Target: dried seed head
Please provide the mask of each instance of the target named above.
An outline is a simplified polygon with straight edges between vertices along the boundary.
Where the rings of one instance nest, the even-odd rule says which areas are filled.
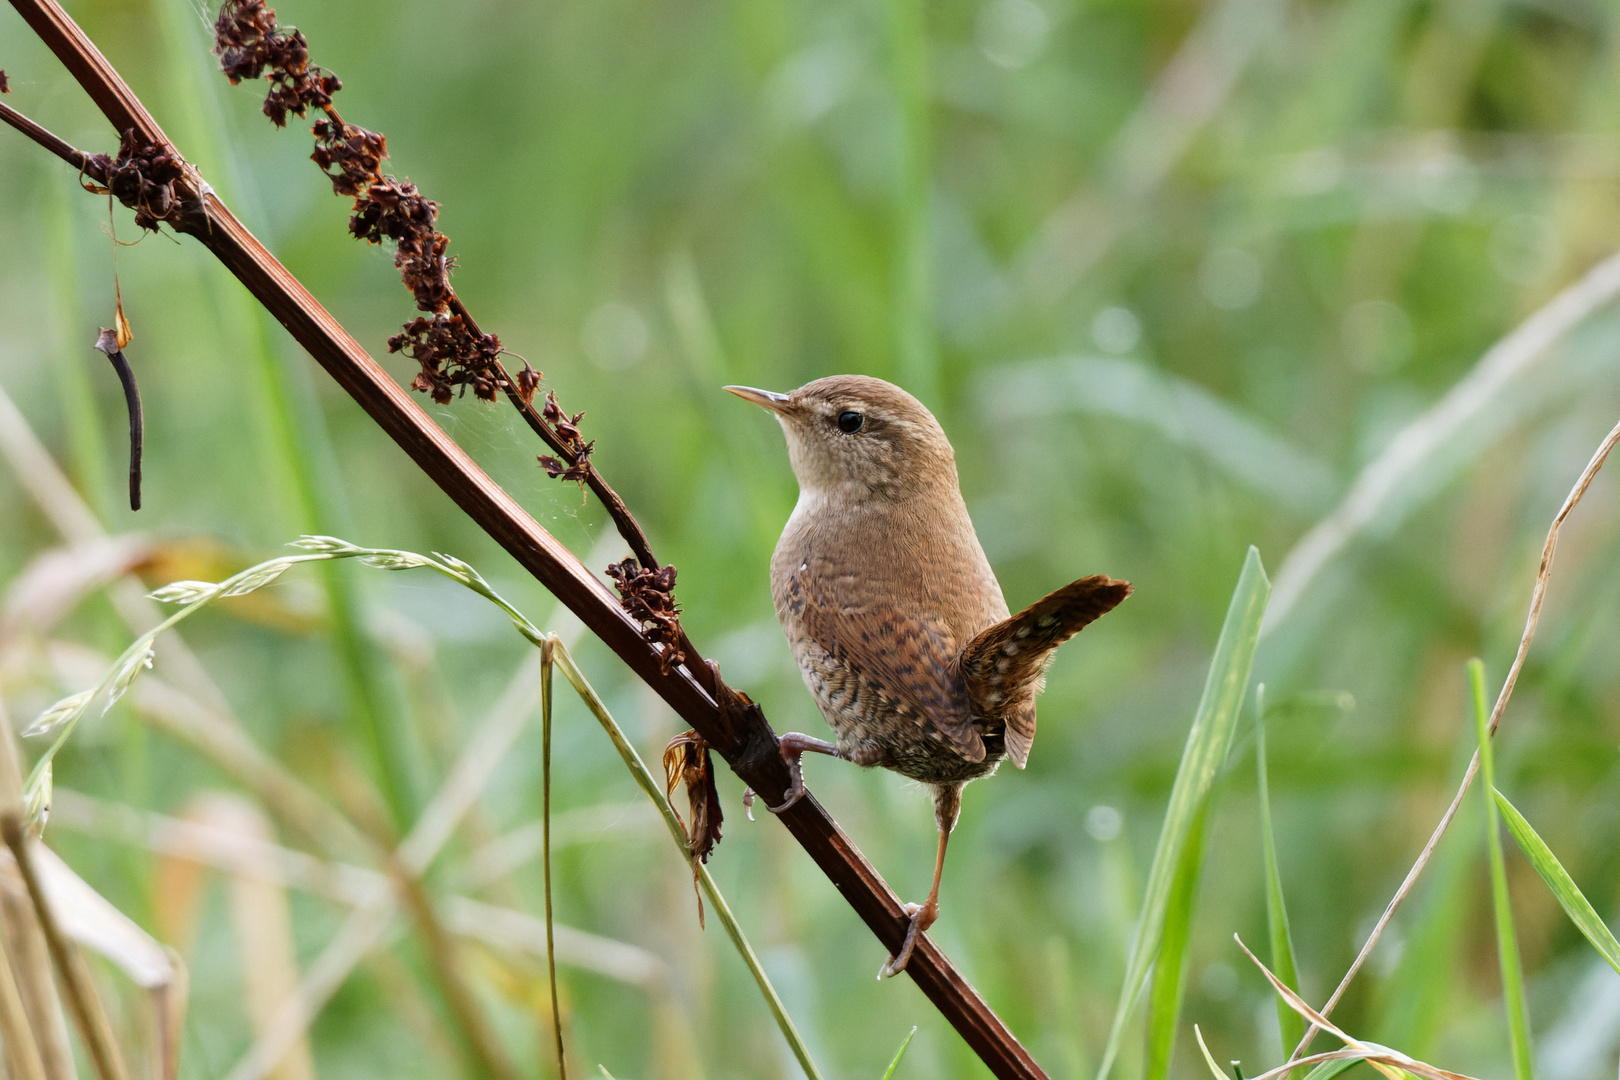
[[[679,621],[680,608],[673,595],[677,572],[673,564],[650,571],[632,558],[627,559],[609,566],[607,572],[621,596],[621,607],[642,626],[644,637],[662,646],[661,668],[667,674],[673,665],[686,660],[679,644],[682,636]]]
[[[299,30],[278,28],[274,12],[261,0],[226,0],[215,23],[215,51],[220,57],[221,68],[233,84],[265,76],[272,83],[262,111],[278,127],[285,126],[288,114],[304,116],[308,107],[324,109],[331,105],[333,96],[342,86],[336,75],[310,63],[307,41]]]
[[[519,398],[524,404],[531,404],[542,377],[542,373],[534,369],[525,361],[523,369],[516,376],[517,386],[516,391]]]

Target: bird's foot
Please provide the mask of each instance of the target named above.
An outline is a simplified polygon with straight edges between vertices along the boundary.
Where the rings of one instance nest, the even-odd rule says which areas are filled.
[[[803,779],[801,760],[804,753],[813,752],[835,757],[842,757],[834,743],[790,731],[779,738],[779,751],[789,771],[791,781],[782,804],[766,807],[774,814],[781,814],[798,802],[807,792]],[[752,808],[756,795],[751,788],[744,790],[743,803],[749,820],[753,820]]]
[[[901,949],[897,955],[890,956],[881,967],[877,977],[880,981],[895,976],[905,969],[912,955],[919,936],[937,921],[939,912],[937,901],[925,904],[905,903],[901,908],[910,918],[910,924]]]

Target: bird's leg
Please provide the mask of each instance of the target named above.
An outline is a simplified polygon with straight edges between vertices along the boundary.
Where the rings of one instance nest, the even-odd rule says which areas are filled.
[[[790,772],[791,782],[784,800],[780,805],[766,807],[773,813],[780,814],[788,809],[803,797],[806,791],[802,775],[801,759],[803,754],[810,752],[836,757],[843,757],[834,743],[795,732],[787,732],[779,738],[779,751]],[[743,798],[748,815],[752,820],[752,806],[755,796],[751,788],[745,790]]]
[[[904,970],[910,959],[919,936],[933,925],[939,914],[938,897],[949,836],[955,825],[960,808],[961,784],[940,784],[934,788],[939,839],[932,885],[926,901],[920,905],[913,903],[904,904],[902,909],[911,919],[901,950],[885,962],[878,975],[879,979],[891,977]]]

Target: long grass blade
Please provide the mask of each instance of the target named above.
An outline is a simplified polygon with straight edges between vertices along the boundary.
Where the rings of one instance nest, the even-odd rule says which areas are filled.
[[[1533,1080],[1528,1013],[1524,990],[1522,969],[1516,938],[1496,805],[1490,794],[1494,791],[1494,755],[1488,724],[1488,710],[1483,662],[1477,658],[1469,661],[1467,671],[1471,689],[1476,733],[1481,764],[1486,815],[1487,842],[1499,957],[1515,1080]]]
[[[902,1058],[917,1032],[918,1028],[914,1025],[900,1045],[894,1057],[883,1075],[882,1080],[891,1080]]]
[[[1256,687],[1256,738],[1257,784],[1266,886],[1266,904],[1272,968],[1285,983],[1292,987],[1298,987],[1297,965],[1277,860],[1270,804],[1265,725],[1265,685],[1261,684]],[[1298,1015],[1279,1000],[1277,1007],[1281,1044],[1284,1049],[1296,1045],[1303,1036],[1304,1026]]]
[[[1506,797],[1497,790],[1494,802],[1511,834],[1574,924],[1616,972],[1620,974],[1620,944],[1568,873],[1540,836]]]
[[[1147,1080],[1163,1080],[1169,1073],[1186,981],[1190,939],[1207,829],[1209,803],[1199,810],[1178,865],[1165,915],[1163,940],[1153,968],[1149,991]]]
[[[1229,607],[1203,692],[1172,787],[1166,816],[1156,847],[1124,981],[1097,1080],[1107,1080],[1149,970],[1160,950],[1177,871],[1194,825],[1209,798],[1217,772],[1225,758],[1246,691],[1270,586],[1257,549],[1250,547]]]
[[[567,1080],[567,1068],[561,1021],[555,958],[553,892],[551,848],[552,759],[552,673],[556,640],[551,639],[541,646],[541,665],[540,676],[542,731],[542,851],[544,906],[547,964],[552,1021],[559,1080]]]

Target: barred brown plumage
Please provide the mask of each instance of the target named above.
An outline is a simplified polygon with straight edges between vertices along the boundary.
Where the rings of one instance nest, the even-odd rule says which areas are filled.
[[[780,741],[794,779],[784,809],[804,793],[799,757],[806,752],[826,753],[865,766],[883,766],[932,786],[940,838],[932,889],[924,905],[906,905],[913,921],[904,945],[879,973],[889,976],[905,968],[918,935],[934,922],[945,850],[966,782],[992,774],[1006,757],[1023,769],[1035,735],[1035,700],[1056,647],[1131,594],[1131,585],[1100,575],[1080,579],[1011,617],[962,499],[952,446],[930,411],[904,390],[878,379],[848,375],[820,379],[785,395],[736,386],[726,389],[775,413],[784,430],[801,495],[771,561],[774,604],[806,683],[836,737],[834,743],[791,732]]]

